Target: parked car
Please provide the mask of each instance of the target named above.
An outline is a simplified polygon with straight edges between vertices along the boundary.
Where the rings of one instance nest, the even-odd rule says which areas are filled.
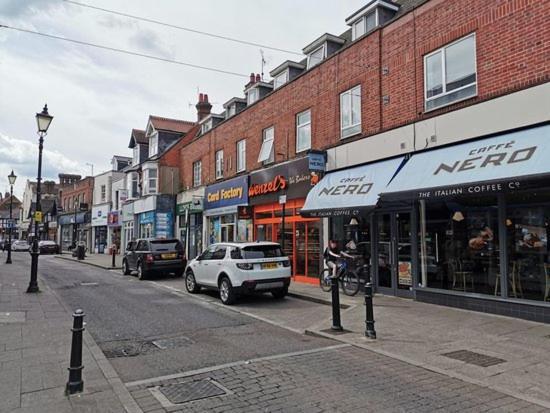
[[[58,244],[53,241],[49,240],[42,240],[38,242],[38,245],[40,254],[59,254],[60,248]],[[31,248],[32,250],[32,245]]]
[[[220,243],[211,245],[201,255],[190,261],[186,270],[185,281],[187,291],[191,293],[197,293],[204,287],[218,290],[222,303],[229,305],[234,303],[239,294],[258,292],[270,292],[277,299],[284,298],[287,294],[290,283],[291,271],[289,258],[285,256],[279,244],[270,242],[250,242],[248,243]]]
[[[11,250],[15,252],[16,251],[24,251],[28,252],[30,247],[29,243],[27,241],[23,240],[17,240],[12,242]]]
[[[183,250],[183,245],[179,239],[139,239],[128,243],[122,261],[122,270],[124,275],[130,275],[132,271],[137,271],[137,275],[140,280],[145,279],[154,274],[165,274],[172,273],[179,277],[183,276],[187,262]]]

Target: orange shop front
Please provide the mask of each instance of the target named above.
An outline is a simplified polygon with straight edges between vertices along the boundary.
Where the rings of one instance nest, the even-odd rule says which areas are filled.
[[[254,239],[260,241],[273,241],[281,244],[286,255],[290,258],[293,277],[295,281],[316,283],[321,267],[322,255],[321,251],[322,223],[319,218],[303,218],[299,213],[304,204],[308,192],[318,181],[320,172],[310,170],[309,157],[305,157],[250,174],[249,203],[253,217]]]

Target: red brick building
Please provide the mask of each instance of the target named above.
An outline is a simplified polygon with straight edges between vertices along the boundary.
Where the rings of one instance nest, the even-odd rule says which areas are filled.
[[[437,303],[513,315],[550,322],[550,278],[545,262],[550,262],[545,229],[550,206],[545,200],[547,186],[550,200],[550,174],[532,158],[549,156],[543,136],[549,138],[550,104],[550,2],[522,0],[407,0],[393,1],[372,0],[345,21],[351,28],[339,36],[325,34],[304,48],[305,59],[299,62],[285,62],[272,71],[273,81],[268,82],[253,74],[245,89],[246,99],[234,98],[226,102],[224,115],[209,114],[208,99],[199,101],[201,130],[194,139],[180,145],[180,198],[189,201],[189,193],[209,195],[210,186],[237,182],[234,177],[247,176],[252,188],[284,177],[288,185],[266,186],[272,193],[258,197],[255,189],[241,205],[250,207],[246,218],[232,208],[212,220],[206,206],[202,242],[254,239],[284,240],[297,278],[315,281],[322,262],[321,253],[329,237],[339,240],[365,259],[377,291]],[[327,175],[316,185],[323,172],[301,169],[304,157],[310,160],[319,151],[325,154]],[[281,207],[274,195],[287,195],[286,228],[281,227]],[[309,189],[291,191],[294,182],[311,182]],[[440,162],[440,168],[429,172],[433,162]],[[529,248],[537,248],[538,255],[529,254]]]
[[[83,242],[89,250],[92,244],[91,233],[91,207],[93,200],[94,177],[86,177],[82,179],[73,177],[67,181],[64,181],[65,176],[60,176],[60,183],[59,197],[61,210],[57,218],[58,232],[58,242],[63,250],[68,250],[72,247],[74,243]]]

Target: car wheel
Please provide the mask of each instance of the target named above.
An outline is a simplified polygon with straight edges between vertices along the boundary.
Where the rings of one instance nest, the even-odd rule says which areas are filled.
[[[122,265],[122,271],[123,275],[130,275],[131,273],[130,268],[129,270],[128,262],[125,260],[123,260]]]
[[[199,293],[201,288],[196,282],[196,280],[193,271],[190,270],[186,272],[185,278],[185,282],[186,288],[188,292],[194,294]]]
[[[223,277],[220,282],[219,287],[219,292],[222,303],[226,305],[230,305],[234,303],[236,299],[236,294],[234,289],[228,277]]]
[[[138,263],[137,270],[137,276],[139,280],[144,280],[147,278],[147,274],[146,270],[143,269],[143,267],[142,263]]]
[[[288,293],[288,287],[284,287],[279,289],[271,291],[271,293],[275,299],[281,299],[285,298]]]

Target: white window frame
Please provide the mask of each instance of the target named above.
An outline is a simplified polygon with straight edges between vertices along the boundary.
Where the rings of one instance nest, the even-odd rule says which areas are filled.
[[[212,117],[204,121],[204,123],[202,123],[201,128],[201,134],[204,134],[208,132],[212,129],[213,123]]]
[[[201,185],[202,183],[202,162],[203,161],[200,160],[193,162],[193,187],[197,187]]]
[[[158,194],[158,187],[159,173],[158,168],[155,164],[154,166],[149,166],[143,169],[144,193],[145,195]],[[155,176],[151,178],[151,171],[155,170]],[[151,182],[155,182],[152,185]]]
[[[237,160],[236,164],[237,172],[241,172],[246,170],[246,139],[242,139],[237,142],[236,147],[237,156]]]
[[[307,69],[310,69],[316,66],[322,62],[326,57],[326,42],[319,47],[315,49],[308,54],[307,61]],[[313,65],[311,65],[311,56],[315,53],[319,51],[320,50],[322,50],[322,55],[321,60]]]
[[[139,197],[139,176],[137,172],[132,172],[131,174],[130,189],[131,193],[132,191],[132,198],[136,198]],[[135,184],[135,193],[134,190],[134,182]]]
[[[425,110],[427,112],[441,108],[477,96],[478,92],[477,84],[478,82],[477,57],[477,44],[476,33],[474,32],[460,38],[444,46],[425,55],[423,60],[424,70],[424,88]],[[474,67],[476,78],[474,82],[460,87],[448,92],[446,90],[447,85],[446,78],[446,49],[471,37],[474,37],[474,46],[473,50],[474,54]],[[427,81],[428,72],[427,71],[427,60],[438,53],[442,54],[441,58],[442,82],[442,93],[428,98]],[[466,97],[456,99],[450,102],[446,102],[428,109],[427,106],[428,102],[457,92],[464,89],[472,87],[475,86],[475,93]]]
[[[262,131],[262,144],[259,153],[258,162],[262,162],[265,164],[274,163],[274,145],[275,131],[274,126],[270,127],[266,128]],[[272,132],[271,137],[265,135],[271,130]]]
[[[136,143],[133,149],[133,154],[134,164],[137,165],[140,163],[140,145]]]
[[[277,89],[285,84],[289,81],[289,69],[285,70],[274,77],[273,84],[274,90]],[[281,78],[283,78],[282,82]]]
[[[236,104],[231,104],[227,109],[227,116],[228,118],[234,116],[236,113]]]
[[[220,179],[223,178],[224,160],[224,155],[223,150],[217,150],[215,153],[215,175],[216,179]]]
[[[102,203],[106,201],[106,185],[101,185],[100,188],[100,198]]]
[[[249,89],[247,93],[247,105],[250,105],[254,103],[259,100],[259,89],[256,87],[252,87],[254,88]],[[253,100],[253,96],[254,94],[255,98]]]
[[[158,141],[159,137],[157,131],[156,131],[151,134],[151,135],[149,139],[149,157],[151,157],[157,154],[158,152]]]
[[[343,139],[357,134],[361,132],[362,117],[361,110],[361,102],[362,98],[361,91],[361,85],[358,85],[346,91],[345,91],[340,94],[340,122],[341,138]],[[349,94],[350,119],[352,123],[346,126],[343,125],[344,114],[343,109],[343,99],[347,99]],[[358,107],[359,119],[357,123],[353,123],[353,119],[352,115],[353,111],[353,97],[354,93],[359,93],[359,109]]]
[[[355,40],[362,36],[366,33],[366,20],[365,16],[363,16],[355,22],[353,23],[352,28],[352,40]],[[363,26],[363,33],[359,35],[357,33],[357,25],[360,24]]]
[[[296,115],[296,153],[302,152],[311,148],[311,137],[312,133],[311,127],[312,123],[311,116],[311,109],[307,109],[307,110],[301,112]],[[303,147],[299,147],[299,133],[300,129],[309,125],[309,132],[310,130],[309,137],[309,143],[308,145]],[[305,122],[300,124],[299,121],[300,116],[305,114],[308,113],[309,111],[309,122]]]

